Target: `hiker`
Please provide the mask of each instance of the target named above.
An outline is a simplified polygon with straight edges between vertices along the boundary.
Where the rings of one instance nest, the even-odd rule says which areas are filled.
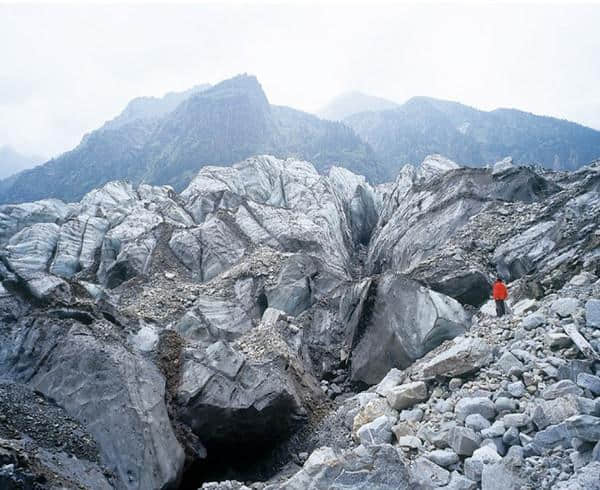
[[[508,292],[506,286],[499,276],[493,284],[493,299],[495,299],[497,316],[501,317],[506,314],[506,308],[505,301],[508,297]]]

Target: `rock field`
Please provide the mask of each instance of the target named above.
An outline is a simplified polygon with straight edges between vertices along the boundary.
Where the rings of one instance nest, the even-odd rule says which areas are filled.
[[[205,167],[180,195],[170,188],[112,182],[73,203],[50,200],[0,207],[0,488],[212,489],[217,490],[261,489],[600,489],[600,161],[569,174],[513,165],[509,158],[485,169],[464,167],[434,154],[417,167],[406,166],[396,181],[375,187],[345,169],[333,168],[326,177],[318,174],[310,163],[261,155],[227,168]],[[489,287],[498,273],[508,282],[511,313],[497,319]]]

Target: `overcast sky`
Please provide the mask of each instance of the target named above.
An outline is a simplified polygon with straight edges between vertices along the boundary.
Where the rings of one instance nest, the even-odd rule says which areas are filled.
[[[243,72],[256,74],[271,102],[313,112],[340,93],[356,90],[402,102],[416,94],[455,100],[483,109],[509,107],[565,118],[600,129],[600,6],[438,5],[365,7],[334,5],[324,8],[314,4],[273,6],[131,6],[35,7],[0,5],[0,145],[9,144],[22,152],[54,156],[77,145],[82,136],[118,114],[132,97],[182,90],[199,83],[214,83]]]

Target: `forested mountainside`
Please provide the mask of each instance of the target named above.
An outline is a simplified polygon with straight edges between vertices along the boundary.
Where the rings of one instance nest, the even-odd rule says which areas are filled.
[[[480,166],[492,163],[510,155],[516,163],[541,165],[547,168],[558,170],[574,170],[600,157],[600,131],[564,120],[532,114],[513,109],[498,109],[490,112],[482,111],[458,103],[425,97],[414,97],[396,109],[358,113],[344,119],[373,149],[387,169],[398,168],[400,164],[421,162],[430,153],[439,153],[468,165]]]
[[[378,168],[373,151],[347,126],[338,122],[320,120],[315,116],[284,107],[271,106],[256,78],[252,76],[241,75],[208,88],[200,87],[182,94],[171,94],[162,99],[143,98],[134,100],[122,114],[99,129],[85,136],[78,147],[39,167],[26,171],[10,182],[0,182],[0,202],[11,203],[54,197],[70,201],[79,199],[87,192],[111,180],[125,178],[134,183],[169,184],[181,191],[201,167],[212,164],[230,164],[253,155],[267,153],[282,157],[293,157],[312,160],[319,171],[325,171],[334,164],[342,165],[375,181],[384,179]]]

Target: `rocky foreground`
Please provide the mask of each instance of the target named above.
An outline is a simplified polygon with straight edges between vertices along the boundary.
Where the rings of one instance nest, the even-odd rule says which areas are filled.
[[[87,194],[78,204],[49,200],[0,208],[0,488],[294,488],[600,488],[600,167],[597,163],[574,173],[551,173],[502,161],[487,169],[464,168],[439,156],[428,157],[419,168],[406,167],[395,182],[373,188],[362,178],[338,167],[321,177],[308,162],[254,157],[229,168],[205,167],[180,195],[169,188],[114,182]],[[488,301],[490,281],[498,271],[509,281],[513,313],[497,320]]]

